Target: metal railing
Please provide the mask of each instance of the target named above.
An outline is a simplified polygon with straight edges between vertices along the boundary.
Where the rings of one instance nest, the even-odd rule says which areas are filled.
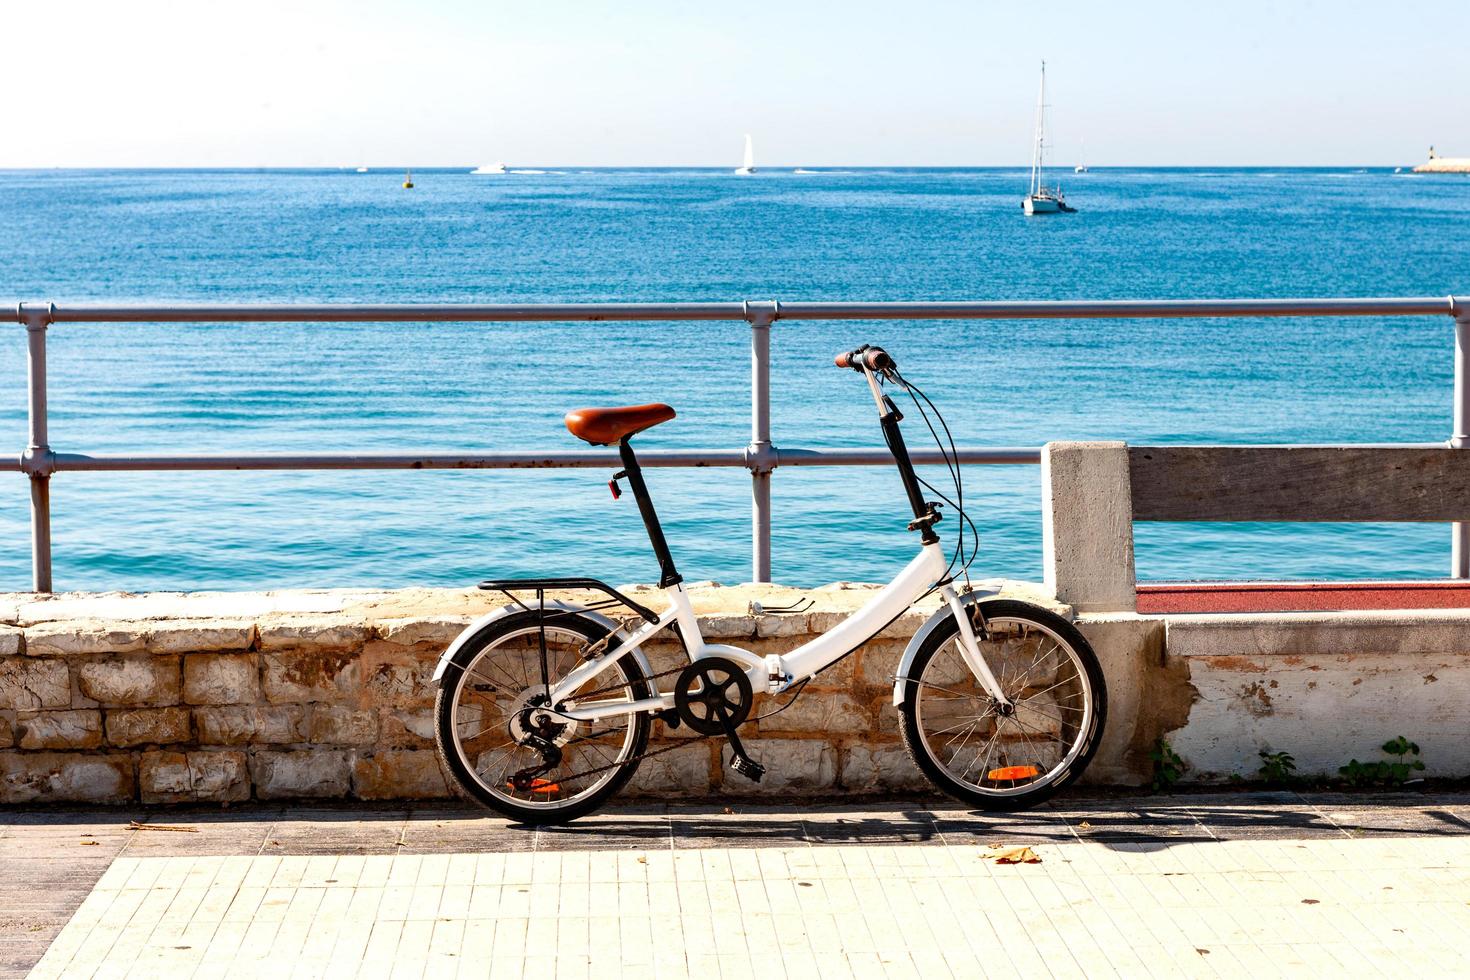
[[[1439,298],[846,303],[840,302],[776,302],[641,304],[499,304],[135,305],[19,303],[15,319],[27,329],[29,445],[14,466],[30,479],[33,588],[38,592],[52,591],[50,479],[58,471],[111,471],[616,467],[620,460],[613,451],[540,453],[514,452],[467,454],[317,454],[95,455],[55,452],[48,443],[46,337],[51,324],[258,322],[488,322],[727,321],[748,323],[751,331],[751,442],[742,449],[641,451],[640,462],[653,467],[727,466],[748,468],[752,481],[752,580],[770,581],[771,473],[780,466],[878,465],[892,462],[886,449],[826,450],[775,447],[770,438],[770,329],[777,320],[964,320],[1379,316],[1451,316],[1455,321],[1453,448],[1470,447],[1470,298]],[[1040,461],[1039,448],[960,448],[959,461],[966,464],[1034,464]],[[1470,524],[1456,523],[1452,541],[1452,576],[1470,578]],[[940,463],[939,452],[913,451],[916,464]]]

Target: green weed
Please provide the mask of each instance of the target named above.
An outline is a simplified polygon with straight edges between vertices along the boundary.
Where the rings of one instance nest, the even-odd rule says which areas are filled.
[[[1392,759],[1364,763],[1354,759],[1338,769],[1348,787],[1359,788],[1384,786],[1397,787],[1406,782],[1414,772],[1426,769],[1424,762],[1418,758],[1420,751],[1419,746],[1400,735],[1381,746],[1383,752],[1393,757]]]
[[[1153,776],[1151,786],[1154,793],[1165,792],[1180,780],[1188,768],[1187,762],[1174,751],[1166,739],[1160,737],[1149,754],[1153,764]]]
[[[1258,771],[1259,778],[1268,785],[1279,786],[1291,784],[1297,780],[1294,756],[1287,752],[1269,752],[1262,748],[1258,753],[1262,763]]]

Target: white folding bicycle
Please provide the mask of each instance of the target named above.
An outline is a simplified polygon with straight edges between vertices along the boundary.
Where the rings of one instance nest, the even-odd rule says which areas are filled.
[[[758,781],[765,769],[746,753],[737,729],[750,718],[757,694],[799,696],[800,686],[868,641],[918,601],[938,590],[945,602],[918,630],[895,668],[893,702],[899,710],[901,736],[913,761],[935,786],[960,800],[987,810],[1021,809],[1041,802],[1080,774],[1096,750],[1107,712],[1105,686],[1095,654],[1075,626],[1046,608],[970,589],[963,523],[953,558],[946,558],[935,530],[941,504],[924,499],[924,487],[950,505],[977,536],[963,509],[962,486],[952,440],[941,439],[928,412],[948,431],[932,402],[901,374],[885,350],[865,345],[835,360],[865,375],[914,516],[908,527],[920,533],[921,551],[893,580],[835,628],[788,653],[760,656],[730,645],[706,643],[670,553],[629,438],[676,415],[666,404],[574,411],[565,418],[570,433],[594,445],[618,445],[624,468],[608,483],[616,499],[625,478],[638,506],[660,568],[669,606],[661,615],[593,578],[490,580],[480,587],[505,592],[512,603],[472,623],[445,651],[437,665],[436,744],[443,767],[472,799],[529,825],[565,822],[594,810],[625,785],[643,759],[681,744],[649,752],[647,744],[654,717],[702,736],[728,739],[734,772]],[[955,485],[952,499],[917,476],[899,428],[902,416],[882,387],[891,381],[909,395],[934,434]],[[671,625],[688,656],[688,664],[655,675],[641,646]],[[547,590],[583,590],[601,595],[582,604],[546,600]],[[635,629],[611,618],[603,611],[620,605],[644,621]]]

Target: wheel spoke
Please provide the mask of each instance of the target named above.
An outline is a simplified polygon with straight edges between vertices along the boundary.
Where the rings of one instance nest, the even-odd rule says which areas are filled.
[[[971,727],[960,744],[955,750],[951,758],[958,759],[960,755],[964,750],[969,741],[970,737],[973,736],[976,727],[978,727],[978,720],[975,726]],[[976,755],[978,756],[980,750],[977,746]],[[945,744],[947,748],[948,743]]]
[[[474,734],[460,739],[461,744],[468,744],[499,727],[498,725],[491,725],[481,729]]]
[[[930,690],[935,690],[954,695],[958,698],[973,700],[990,700],[988,694],[969,694],[933,684],[928,682],[922,682],[922,686]]]
[[[963,726],[964,732],[958,732],[944,743],[944,747],[946,748],[963,735],[967,739],[972,732],[976,729],[982,719],[977,718],[967,723],[962,723],[953,727],[957,729]],[[931,733],[934,734],[943,734],[941,733]]]
[[[975,724],[989,716],[988,711],[987,714],[979,716],[975,719],[963,720],[953,725],[943,729],[927,732],[931,736],[936,736],[945,734],[970,724]]]
[[[1004,720],[1002,717],[997,723],[996,730],[991,735],[985,755],[985,761],[981,768],[987,770],[996,745],[999,741],[1001,726]],[[975,758],[961,773],[959,778],[963,781],[967,779],[970,771],[976,761],[979,761],[980,753],[978,749]]]
[[[473,663],[469,669],[465,671],[465,675],[473,675],[480,676],[487,682],[500,686],[501,682],[487,676],[478,675],[478,671],[482,666],[496,670],[504,678],[510,689],[514,689],[517,685],[517,681],[509,671],[486,656],[482,657]]]
[[[1048,687],[1033,693],[1027,700],[1035,698],[1065,684],[1072,683],[1076,678],[1068,678],[1068,679],[1057,682]]]
[[[1038,655],[1020,676],[1016,678],[1016,686],[1020,689],[1024,690],[1024,685],[1020,684],[1042,660],[1053,653],[1061,653],[1061,648],[1059,643],[1054,643],[1052,649],[1043,653]]]
[[[478,699],[496,710],[504,717],[511,717],[511,713],[507,709],[500,705],[496,699],[489,697],[481,692],[470,689],[463,692]]]

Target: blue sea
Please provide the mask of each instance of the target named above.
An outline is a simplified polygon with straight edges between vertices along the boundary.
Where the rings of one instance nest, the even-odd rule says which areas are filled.
[[[1018,207],[1027,179],[1022,170],[867,170],[814,174],[768,171],[747,179],[712,170],[574,170],[489,177],[416,169],[414,191],[401,189],[402,171],[0,171],[0,293],[9,301],[628,301],[1069,299],[1433,295],[1470,290],[1470,179],[1355,169],[1100,169],[1061,180],[1078,214],[1026,220]],[[51,442],[56,451],[106,453],[582,449],[560,422],[572,407],[668,401],[680,416],[639,438],[640,446],[737,448],[749,441],[748,330],[742,323],[738,324],[57,325],[49,331]],[[785,447],[881,446],[869,396],[855,375],[831,368],[832,354],[864,341],[884,344],[939,405],[961,445],[1038,446],[1051,439],[1124,439],[1134,443],[1431,442],[1450,435],[1453,328],[1449,318],[1221,320],[828,323],[778,322],[772,331],[774,442]],[[467,585],[489,575],[590,574],[625,583],[657,577],[631,498],[613,503],[600,470],[126,474],[60,473],[52,482],[56,588],[105,590]],[[1143,579],[1440,577],[1448,572],[1447,525],[1138,525],[1138,572]],[[787,468],[773,474],[775,580],[800,586],[889,578],[915,548],[896,475],[882,469]],[[749,477],[740,469],[654,470],[648,477],[685,579],[737,582],[750,578]],[[1040,578],[1039,467],[966,467],[966,501],[982,535],[974,574]],[[0,494],[0,589],[29,587],[27,480],[16,472]],[[24,330],[16,325],[0,335],[0,445],[26,446]]]

